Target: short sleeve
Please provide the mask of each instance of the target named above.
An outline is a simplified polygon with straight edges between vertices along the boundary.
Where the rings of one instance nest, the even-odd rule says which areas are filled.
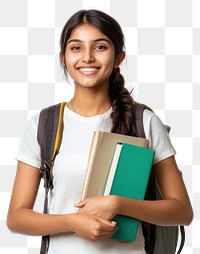
[[[15,159],[22,162],[34,167],[39,168],[40,168],[40,147],[37,141],[37,128],[39,116],[39,114],[35,115],[35,117],[34,115],[28,123],[22,135],[21,139],[17,152],[15,156]]]
[[[148,110],[144,111],[143,121],[146,137],[149,141],[149,148],[153,149],[155,151],[155,155],[153,164],[155,164],[167,158],[176,154],[176,152],[171,142],[170,138],[166,125],[164,125],[158,116],[154,113]]]

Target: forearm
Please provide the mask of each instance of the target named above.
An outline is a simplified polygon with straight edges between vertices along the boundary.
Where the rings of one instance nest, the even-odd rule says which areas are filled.
[[[12,214],[13,215],[8,217],[7,224],[10,230],[16,233],[20,233],[21,234],[37,236],[42,235],[46,235],[67,232],[71,231],[71,229],[68,224],[72,215],[53,215],[38,213],[26,208],[21,208],[16,211]]]
[[[93,240],[106,239],[110,238],[116,230],[116,223],[113,222],[95,215],[90,215],[77,213],[61,215],[52,215],[36,213],[29,209],[21,209],[17,210],[13,216],[9,217],[8,223],[8,227],[9,227],[11,231],[22,234],[29,235],[49,235],[62,233],[67,232],[72,232],[80,236],[89,240]]]
[[[139,220],[146,221],[153,224],[166,226],[181,225],[187,225],[191,223],[192,217],[192,212],[189,208],[185,206],[179,201],[175,199],[162,200],[150,201],[142,200],[138,200],[120,197],[118,197],[119,205],[119,214],[121,214],[139,219]]]

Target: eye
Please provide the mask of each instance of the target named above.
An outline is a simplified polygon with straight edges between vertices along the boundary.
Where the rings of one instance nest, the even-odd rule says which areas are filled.
[[[75,52],[82,50],[81,49],[81,47],[79,46],[75,46],[71,47],[71,50]]]
[[[107,49],[107,47],[103,45],[98,45],[94,48],[97,49],[99,51],[103,51]]]

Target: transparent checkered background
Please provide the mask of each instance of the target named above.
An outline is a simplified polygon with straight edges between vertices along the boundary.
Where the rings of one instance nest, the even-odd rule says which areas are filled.
[[[183,254],[195,254],[200,253],[199,233],[200,229],[200,93],[200,0],[110,0],[76,0],[72,1],[62,0],[0,0],[0,205],[0,253],[7,254],[13,253],[18,254],[34,254],[39,253],[40,237],[28,237],[9,233],[5,223],[9,201],[16,169],[16,162],[14,158],[23,130],[29,118],[44,107],[62,101],[67,101],[73,95],[73,86],[64,82],[63,74],[60,67],[58,58],[59,50],[59,38],[61,30],[68,18],[76,11],[83,8],[97,8],[110,14],[118,20],[122,27],[126,37],[127,58],[121,68],[129,87],[135,87],[134,92],[136,99],[147,104],[153,108],[163,121],[172,127],[171,133],[172,141],[177,151],[177,162],[182,172],[193,205],[195,216],[192,225],[186,228],[186,241]],[[35,210],[42,211],[43,197],[43,189],[41,185]]]

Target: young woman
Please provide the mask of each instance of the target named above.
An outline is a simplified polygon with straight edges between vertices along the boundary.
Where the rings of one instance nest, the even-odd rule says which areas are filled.
[[[101,196],[89,198],[79,203],[83,183],[84,173],[92,137],[94,131],[99,130],[134,135],[132,110],[133,106],[133,100],[125,86],[124,78],[120,73],[119,67],[125,56],[124,47],[124,36],[118,23],[110,16],[100,11],[94,10],[81,10],[73,15],[68,21],[62,31],[60,43],[61,48],[60,59],[66,75],[70,75],[74,82],[75,89],[73,98],[66,105],[64,116],[64,132],[60,151],[56,158],[54,168],[54,188],[50,195],[49,214],[43,214],[33,211],[34,204],[41,178],[39,169],[40,165],[40,148],[37,142],[37,133],[38,115],[34,116],[30,121],[23,135],[17,156],[18,164],[16,177],[9,210],[7,223],[10,230],[21,234],[32,235],[50,235],[50,241],[49,254],[64,254],[69,253],[84,254],[88,253],[99,254],[105,253],[114,254],[131,253],[144,254],[144,239],[140,225],[137,234],[136,241],[127,243],[108,240],[117,229],[117,225],[112,219],[117,214],[122,214],[155,224],[162,225],[188,225],[192,222],[193,213],[186,189],[174,159],[175,151],[171,143],[165,127],[156,115],[150,111],[145,110],[143,119],[146,136],[149,141],[149,147],[155,150],[155,156],[153,169],[160,189],[164,199],[160,201],[143,201],[115,196]]]

